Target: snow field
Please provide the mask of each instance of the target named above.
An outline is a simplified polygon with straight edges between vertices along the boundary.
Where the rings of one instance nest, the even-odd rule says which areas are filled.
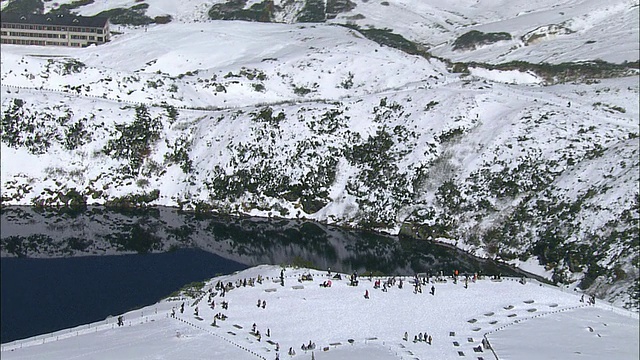
[[[114,326],[115,318],[77,330],[79,335],[56,340],[52,337],[22,340],[2,345],[2,359],[104,359],[117,358],[140,359],[183,359],[206,357],[241,359],[274,359],[278,342],[280,359],[311,358],[311,351],[302,351],[301,344],[315,343],[314,357],[318,359],[445,359],[476,358],[493,359],[492,351],[481,345],[485,333],[500,359],[570,358],[579,354],[592,360],[605,355],[618,359],[631,359],[638,356],[638,315],[604,305],[591,306],[581,302],[577,293],[561,291],[557,288],[529,280],[523,285],[517,279],[505,278],[500,281],[483,279],[464,287],[464,280],[432,283],[423,287],[423,293],[415,293],[409,277],[404,277],[404,288],[392,287],[386,292],[373,288],[374,282],[362,275],[358,286],[348,286],[348,274],[340,280],[332,279],[332,287],[325,288],[318,285],[331,278],[326,273],[315,270],[287,268],[284,273],[285,287],[280,284],[280,267],[264,265],[210,280],[204,290],[214,289],[218,281],[233,283],[263,275],[264,283],[232,289],[223,297],[214,290],[215,309],[208,305],[208,292],[198,299],[165,300],[145,308],[124,314],[125,327]],[[432,344],[412,341],[420,333],[433,336]],[[211,325],[218,312],[229,317],[225,320],[216,320],[216,327]],[[313,281],[297,281],[302,274],[312,274]],[[253,323],[262,336],[260,342],[252,332]],[[289,347],[297,351],[293,358],[287,354]],[[267,302],[265,308],[257,307],[258,300]],[[185,313],[179,313],[180,304],[185,301]],[[176,310],[176,319],[169,317],[172,307]],[[428,293],[432,285],[436,288],[434,297]],[[228,302],[228,310],[222,310],[222,301]],[[405,330],[409,336],[409,341],[402,340]],[[363,298],[365,290],[369,291],[370,299]]]

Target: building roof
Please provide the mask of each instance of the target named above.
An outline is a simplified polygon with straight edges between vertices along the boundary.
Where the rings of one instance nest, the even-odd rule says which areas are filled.
[[[98,27],[103,28],[108,21],[108,17],[91,17],[72,15],[62,15],[46,14],[42,15],[38,14],[30,14],[22,15],[14,13],[7,13],[1,12],[1,23],[33,24],[44,25],[69,26]]]

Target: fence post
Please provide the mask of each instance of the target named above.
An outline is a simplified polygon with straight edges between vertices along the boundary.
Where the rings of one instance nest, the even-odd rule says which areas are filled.
[[[496,360],[500,360],[499,359],[488,339],[486,336],[486,332],[483,336],[488,346],[488,347],[491,351]]]

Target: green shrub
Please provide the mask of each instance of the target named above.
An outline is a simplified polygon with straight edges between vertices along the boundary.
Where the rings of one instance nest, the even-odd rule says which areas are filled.
[[[63,144],[63,147],[68,150],[74,150],[90,142],[92,138],[90,133],[87,129],[86,124],[87,118],[82,118],[77,122],[71,125],[65,129],[65,136]]]
[[[257,112],[253,112],[249,114],[253,119],[254,121],[259,122],[265,122],[270,124],[276,126],[287,117],[282,110],[278,115],[274,115],[273,109],[268,106],[261,109]]]
[[[108,17],[110,22],[113,24],[126,25],[139,26],[152,24],[155,20],[144,14],[149,5],[145,3],[142,3],[129,8],[115,8],[98,13],[96,16],[104,17]]]
[[[105,207],[110,208],[128,208],[143,207],[148,205],[152,202],[158,199],[160,195],[160,191],[158,189],[154,189],[149,192],[145,192],[136,194],[130,194],[123,196],[114,198],[109,200],[105,202]]]
[[[11,147],[16,148],[23,147],[33,154],[44,154],[56,141],[66,146],[66,140],[65,135],[72,135],[67,132],[68,124],[73,114],[68,108],[62,115],[57,115],[47,112],[40,112],[33,110],[29,106],[25,106],[25,102],[21,99],[15,97],[6,110],[3,108],[3,115],[0,121],[0,140]],[[80,131],[79,136],[76,140],[86,139],[86,135]],[[73,125],[71,129],[73,132]]]
[[[10,2],[2,9],[2,13],[12,13],[21,15],[30,14],[42,14],[44,11],[44,2],[41,0],[15,0]]]
[[[56,15],[61,14],[65,15],[72,14],[72,10],[76,9],[80,7],[94,3],[94,0],[77,0],[67,4],[60,4],[58,8],[50,10],[48,14]]]
[[[274,6],[273,0],[266,0],[260,3],[255,3],[248,9],[244,9],[247,2],[246,0],[230,0],[225,3],[214,4],[208,12],[209,18],[213,20],[240,20],[260,22],[271,22],[273,18]]]
[[[331,19],[335,18],[339,13],[348,12],[356,8],[356,4],[350,0],[326,0],[326,18]]]
[[[295,94],[299,96],[304,96],[312,92],[313,92],[313,90],[301,85],[294,85],[293,88],[294,95]]]
[[[157,24],[166,24],[171,22],[172,20],[172,19],[171,15],[166,15],[162,16],[158,16],[154,17],[154,22]]]
[[[136,113],[134,121],[130,124],[116,124],[116,131],[120,134],[117,138],[109,140],[103,151],[106,154],[111,156],[116,159],[122,159],[130,161],[125,168],[125,172],[131,174],[137,174],[145,159],[150,153],[152,143],[159,139],[162,128],[162,124],[158,118],[151,118],[148,109],[145,105],[140,105],[136,107]]]
[[[419,45],[409,40],[398,34],[393,33],[391,29],[378,29],[374,28],[368,29],[363,29],[355,25],[348,24],[343,26],[350,28],[360,33],[368,39],[382,45],[394,48],[412,55],[418,55],[429,59],[431,55]]]
[[[349,89],[353,87],[353,82],[354,74],[350,72],[349,71],[347,75],[340,84],[341,87],[345,89]]]
[[[298,22],[308,23],[313,22],[324,22],[326,19],[326,12],[324,0],[306,0],[302,9],[299,13],[296,20]]]
[[[191,146],[192,142],[185,136],[184,136],[177,139],[174,144],[168,144],[168,148],[172,151],[165,154],[165,160],[166,162],[179,164],[180,167],[185,174],[191,173],[193,170],[193,162],[189,156],[189,150]]]
[[[491,64],[471,62],[469,63],[456,63],[451,66],[467,69],[469,67],[478,67],[493,70],[515,70],[523,72],[532,72],[544,79],[547,84],[565,83],[570,81],[589,82],[596,79],[637,76],[640,63],[639,61],[631,62],[624,62],[620,64],[609,63],[601,60],[594,61],[574,62],[556,64],[542,63],[534,64],[522,61],[515,61],[499,64]]]
[[[512,39],[511,35],[505,32],[491,33],[484,33],[476,30],[472,30],[460,36],[454,41],[453,46],[453,50],[473,50],[479,46],[491,44],[499,41],[510,40]]]
[[[265,86],[263,84],[259,83],[253,83],[251,85],[254,90],[258,92],[265,92],[266,90]]]

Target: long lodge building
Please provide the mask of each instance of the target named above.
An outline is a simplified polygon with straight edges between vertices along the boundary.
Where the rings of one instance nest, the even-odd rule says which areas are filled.
[[[0,24],[0,39],[2,44],[83,47],[93,44],[102,44],[108,42],[110,37],[108,17],[89,17],[72,15],[52,14],[35,14],[21,15],[13,13],[2,13]]]

